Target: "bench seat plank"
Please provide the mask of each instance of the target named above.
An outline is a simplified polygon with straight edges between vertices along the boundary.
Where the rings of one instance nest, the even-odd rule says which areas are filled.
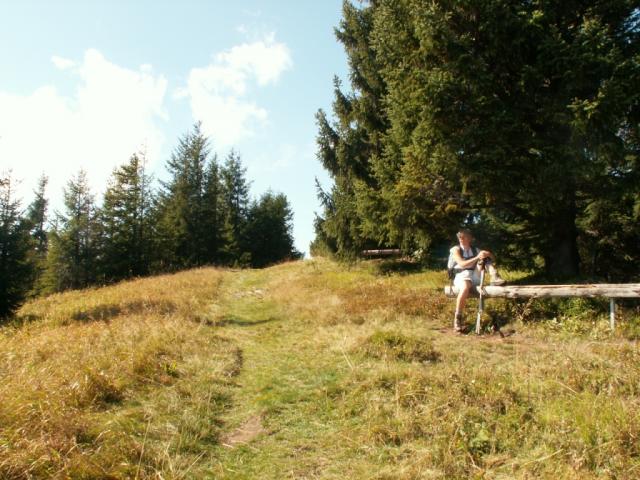
[[[487,297],[519,298],[544,297],[596,297],[619,298],[640,298],[640,283],[630,283],[628,284],[592,284],[546,285],[515,285],[497,286],[485,285],[483,288],[483,295]],[[445,287],[445,294],[449,297],[454,297],[459,293],[457,288],[450,285]],[[472,292],[473,296],[478,296],[477,288],[476,291]]]

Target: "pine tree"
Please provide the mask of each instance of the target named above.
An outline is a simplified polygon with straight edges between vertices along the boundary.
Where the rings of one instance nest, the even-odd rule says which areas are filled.
[[[250,203],[249,190],[250,185],[246,178],[246,169],[242,164],[240,156],[232,151],[227,157],[221,172],[222,188],[222,209],[223,213],[222,236],[223,245],[222,250],[224,260],[229,264],[247,265],[251,263],[249,243],[247,236],[247,223]]]
[[[548,276],[573,276],[579,272],[578,221],[587,199],[600,196],[601,183],[611,181],[623,188],[613,169],[622,166],[623,178],[630,172],[626,155],[631,152],[622,132],[629,123],[628,113],[639,107],[639,95],[632,85],[640,80],[640,70],[635,59],[640,51],[637,24],[630,23],[636,9],[630,1],[611,1],[599,3],[537,3],[474,2],[456,6],[421,1],[382,2],[376,47],[383,66],[382,73],[389,87],[389,114],[398,127],[393,140],[395,151],[403,151],[403,173],[395,185],[398,192],[409,191],[409,209],[423,201],[423,186],[430,178],[441,179],[442,188],[431,190],[436,210],[461,210],[511,243],[515,254],[525,258],[542,257]],[[407,37],[411,46],[403,54],[388,47]],[[390,28],[400,22],[405,27],[400,31]],[[414,61],[422,68],[410,68]]]
[[[350,59],[352,95],[337,93],[334,108],[336,126],[319,116],[319,154],[335,181],[324,215],[316,224],[341,248],[354,249],[370,240],[387,240],[408,248],[431,245],[445,239],[462,222],[491,238],[493,246],[520,266],[531,267],[541,261],[550,277],[577,275],[580,265],[579,244],[585,251],[612,248],[619,252],[633,250],[639,238],[632,225],[637,194],[640,95],[636,86],[640,83],[640,29],[636,2],[621,0],[601,2],[503,2],[499,1],[433,2],[425,0],[381,0],[356,7],[346,2],[339,37]],[[608,234],[597,205],[619,205],[622,246]],[[363,115],[369,105],[378,105],[381,121],[374,124],[375,115]],[[612,201],[602,185],[610,186],[622,201]],[[588,224],[602,233],[592,236]]]
[[[324,210],[316,223],[318,237],[341,257],[352,257],[358,254],[363,248],[398,244],[401,240],[389,227],[385,214],[389,210],[380,194],[380,184],[374,174],[373,165],[383,153],[383,136],[388,126],[384,105],[386,87],[380,74],[380,67],[372,46],[371,36],[374,28],[374,9],[367,7],[359,8],[346,1],[343,6],[343,17],[335,36],[344,46],[348,56],[351,84],[354,91],[350,93],[343,93],[341,82],[336,78],[334,82],[335,99],[333,105],[335,124],[329,121],[325,112],[319,111],[317,115],[319,157],[334,181],[330,192],[319,191],[319,196]]]
[[[27,217],[31,225],[31,234],[35,242],[35,250],[39,256],[46,256],[47,246],[47,233],[46,229],[48,202],[46,195],[46,190],[48,182],[48,176],[42,175],[38,181],[38,185],[35,192],[35,197],[28,209],[27,213]]]
[[[150,179],[146,172],[144,155],[133,154],[128,162],[115,170],[105,193],[100,219],[102,225],[100,273],[108,282],[130,277],[144,275],[149,272],[153,239],[151,235],[150,215],[153,198],[150,188]]]
[[[203,256],[207,263],[214,264],[221,261],[223,217],[222,204],[223,206],[222,191],[222,187],[220,175],[220,169],[216,155],[213,155],[209,162],[205,172],[204,190],[203,197],[203,226],[202,230],[204,251]]]
[[[184,268],[203,264],[210,258],[207,234],[208,228],[206,215],[207,211],[205,191],[207,187],[206,171],[209,158],[208,139],[202,134],[199,122],[194,126],[193,130],[182,137],[167,164],[170,177],[168,182],[163,183],[163,190],[160,194],[158,203],[159,219],[158,231],[160,235],[164,268]]]
[[[33,273],[33,289],[31,294],[36,295],[42,292],[43,288],[42,281],[44,271],[46,267],[46,260],[48,249],[48,234],[46,228],[47,219],[48,201],[46,197],[46,189],[48,182],[48,178],[43,174],[39,180],[34,199],[30,205],[27,211],[26,217],[29,223],[30,231],[34,246],[32,253]]]
[[[256,267],[262,267],[282,261],[299,258],[300,254],[294,247],[292,230],[293,226],[293,213],[285,195],[273,193],[269,191],[260,197],[259,201],[252,203],[248,217],[247,236],[250,242],[251,264]]]
[[[20,305],[30,290],[33,280],[33,264],[30,258],[33,243],[29,233],[30,225],[28,220],[21,217],[20,204],[16,199],[13,191],[14,181],[10,174],[5,174],[0,179],[0,319],[4,319],[10,316]]]
[[[93,284],[97,279],[97,264],[98,244],[100,233],[98,220],[98,213],[94,204],[94,198],[90,191],[85,170],[81,170],[68,182],[64,192],[64,200],[65,212],[57,215],[54,228],[50,234],[51,247],[47,258],[47,270],[45,274],[46,291],[60,291],[68,289],[83,288]]]

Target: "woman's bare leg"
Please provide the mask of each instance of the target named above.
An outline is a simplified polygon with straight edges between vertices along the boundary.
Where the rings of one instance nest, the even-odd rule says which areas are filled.
[[[493,264],[494,263],[490,263],[488,266],[488,270],[491,278],[491,284],[494,285],[504,285],[504,283],[506,283],[504,279],[502,279],[497,269]]]
[[[456,310],[454,318],[454,330],[460,331],[462,327],[462,321],[463,319],[462,314],[468,297],[471,290],[472,285],[471,281],[464,281],[463,286],[460,290],[457,297],[456,306]]]
[[[457,297],[456,308],[456,312],[462,314],[468,297],[471,290],[471,281],[464,281],[464,286],[461,288]]]

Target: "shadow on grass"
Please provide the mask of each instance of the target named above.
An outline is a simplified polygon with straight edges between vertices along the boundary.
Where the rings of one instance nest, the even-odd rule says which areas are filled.
[[[116,317],[123,315],[146,313],[170,314],[176,311],[176,307],[173,302],[165,301],[133,301],[128,303],[116,304],[108,304],[98,305],[94,307],[77,311],[70,316],[72,320],[84,322],[99,321],[108,321]]]
[[[89,308],[80,309],[67,314],[61,313],[61,321],[64,326],[72,321],[83,322],[92,322],[97,321],[108,322],[114,318],[125,315],[148,313],[160,314],[161,315],[174,313],[177,309],[176,305],[172,302],[163,300],[159,301],[135,301],[120,303],[110,303],[97,305]],[[19,327],[28,323],[44,320],[45,315],[30,313],[19,315],[5,322],[4,325],[11,325],[15,327]]]
[[[28,323],[37,321],[42,319],[42,315],[30,314],[25,314],[19,315],[12,319],[5,319],[4,322],[0,321],[0,325],[12,325],[17,326]]]
[[[375,267],[376,273],[383,275],[394,274],[411,274],[420,272],[425,269],[425,266],[419,263],[400,259],[393,259],[391,260],[382,260],[377,263]]]
[[[228,315],[215,322],[215,326],[229,326],[250,327],[268,323],[273,322],[278,319],[274,317],[269,317],[265,319],[255,320],[247,320],[237,316]]]

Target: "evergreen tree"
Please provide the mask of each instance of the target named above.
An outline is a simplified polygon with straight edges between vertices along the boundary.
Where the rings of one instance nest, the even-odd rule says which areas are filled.
[[[30,235],[30,222],[20,216],[20,203],[15,199],[13,190],[14,182],[10,174],[5,174],[0,179],[0,319],[4,319],[10,316],[21,304],[31,287],[33,279],[33,264],[30,258],[30,254],[33,244]]]
[[[44,271],[46,267],[46,260],[48,249],[48,236],[46,228],[47,218],[48,200],[46,197],[46,189],[48,182],[48,178],[43,174],[39,180],[34,199],[28,208],[26,216],[29,224],[34,247],[32,251],[33,275],[32,283],[33,287],[32,294],[36,295],[42,292],[43,288],[42,281]]]
[[[335,99],[333,105],[336,122],[332,124],[322,110],[317,113],[319,157],[335,183],[329,193],[319,191],[324,211],[316,224],[318,238],[325,238],[327,246],[332,245],[340,257],[352,257],[364,248],[395,244],[400,240],[389,228],[384,220],[385,204],[379,194],[380,184],[373,174],[372,163],[384,153],[382,140],[388,125],[383,102],[387,90],[380,73],[380,66],[373,50],[371,37],[374,25],[374,10],[368,7],[359,8],[346,1],[343,6],[343,18],[335,35],[344,46],[348,56],[351,82],[354,92],[347,94],[342,91],[340,81],[334,80]]]
[[[249,208],[249,183],[246,178],[246,169],[242,164],[240,156],[232,151],[227,157],[221,172],[223,221],[222,226],[222,251],[224,260],[228,263],[232,264],[247,265],[251,263],[249,247],[249,240],[247,236],[247,227]]]
[[[152,193],[150,189],[150,179],[146,172],[144,155],[133,154],[128,162],[115,170],[105,193],[100,220],[102,225],[100,274],[108,281],[147,274],[149,270],[153,240],[151,233],[150,217],[152,201]]]
[[[334,111],[339,123],[332,127],[320,116],[319,155],[335,181],[328,208],[318,225],[341,249],[339,231],[356,247],[371,239],[391,241],[405,247],[427,246],[447,238],[459,223],[468,223],[491,238],[503,257],[531,267],[539,258],[549,276],[576,275],[580,264],[579,248],[603,250],[609,242],[617,252],[633,250],[639,239],[632,225],[637,194],[638,156],[640,32],[636,2],[621,0],[598,2],[504,2],[500,1],[432,2],[425,0],[382,0],[355,7],[347,2],[339,36],[349,57],[353,95],[336,92]],[[604,193],[603,184],[611,187],[623,201],[616,208],[626,233],[613,242],[597,212],[617,202]],[[384,116],[377,125],[357,115],[366,110],[359,101],[372,95]],[[587,231],[588,225],[599,227],[596,237]],[[359,133],[365,133],[365,145],[358,145]],[[365,151],[366,162],[357,155]]]
[[[46,189],[48,182],[47,176],[42,175],[39,180],[34,199],[27,211],[27,217],[31,225],[31,234],[35,242],[35,250],[39,256],[46,256],[47,248],[47,233],[46,229],[48,202],[46,195]]]
[[[64,200],[65,212],[57,215],[55,228],[51,232],[50,236],[51,246],[47,259],[47,271],[45,275],[46,291],[60,291],[68,289],[83,288],[95,283],[97,276],[97,268],[98,241],[100,233],[98,220],[98,213],[94,204],[94,198],[90,191],[86,174],[84,170],[80,170],[78,174],[71,179],[64,190]]]
[[[261,196],[258,202],[253,202],[250,208],[247,230],[247,237],[250,243],[251,264],[256,267],[263,267],[280,261],[299,258],[300,254],[294,247],[292,231],[293,227],[293,213],[285,195],[281,194],[275,194],[269,191]]]
[[[212,264],[221,261],[221,253],[223,238],[222,239],[223,219],[223,210],[222,187],[220,175],[220,168],[217,160],[217,156],[213,155],[209,162],[205,172],[203,200],[203,228],[202,228],[204,252],[203,256],[206,262]]]
[[[209,158],[208,140],[201,132],[200,124],[196,124],[192,131],[183,136],[167,164],[170,180],[163,184],[164,189],[160,194],[158,203],[159,217],[159,224],[158,228],[161,239],[163,262],[164,268],[184,268],[203,264],[212,258],[210,252],[212,247],[208,245],[210,228],[208,224],[207,188],[212,186],[207,184],[207,166]]]

